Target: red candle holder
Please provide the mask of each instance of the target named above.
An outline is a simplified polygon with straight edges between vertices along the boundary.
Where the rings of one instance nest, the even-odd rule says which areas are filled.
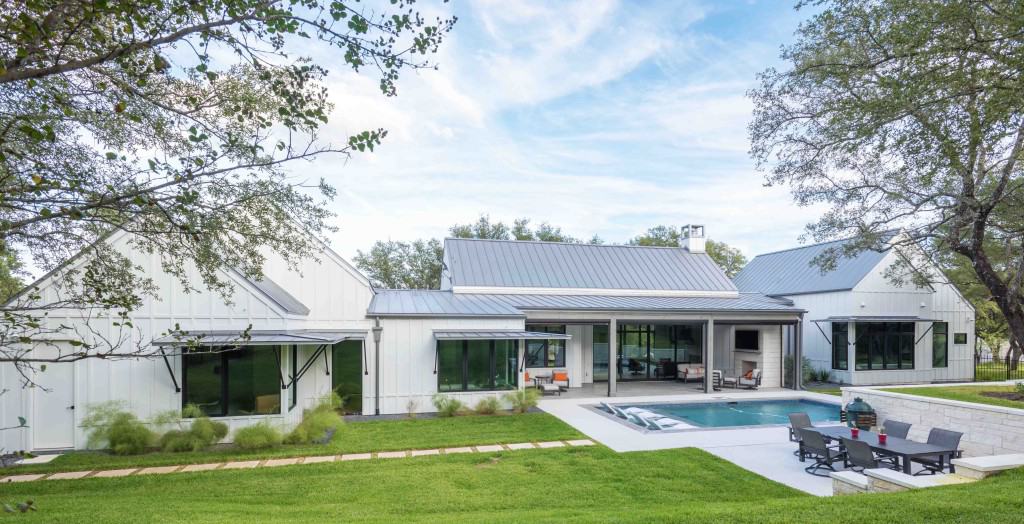
[[[851,428],[851,436],[854,440],[859,438],[859,428],[855,427]]]
[[[878,441],[880,445],[882,445],[886,444],[887,439],[887,435],[885,434],[879,434],[878,437]]]

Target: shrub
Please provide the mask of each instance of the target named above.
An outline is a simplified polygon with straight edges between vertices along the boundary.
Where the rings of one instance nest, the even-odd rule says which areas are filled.
[[[318,442],[326,443],[337,429],[343,424],[343,420],[336,410],[342,406],[342,400],[337,394],[333,392],[320,400],[317,405],[303,412],[303,421],[291,431],[284,441],[291,444],[306,444]]]
[[[124,409],[125,405],[121,402],[108,402],[90,406],[88,415],[83,419],[82,426],[88,429],[88,447],[93,448],[107,447],[114,453],[120,455],[140,454],[153,444],[156,437],[155,433],[147,427],[133,414]]]
[[[199,451],[214,445],[225,437],[228,432],[228,427],[224,422],[214,421],[204,415],[192,420],[190,427],[186,430],[172,430],[165,433],[160,439],[160,447],[166,451],[173,452]],[[194,414],[195,410],[183,409],[183,414]]]
[[[464,404],[459,400],[445,395],[437,394],[432,397],[432,402],[436,409],[439,417],[450,417],[454,416],[464,409]]]
[[[1024,395],[1024,382],[1017,382],[1015,385],[1015,391],[1017,394]]]
[[[491,396],[485,397],[479,400],[475,406],[474,410],[477,414],[484,415],[492,415],[496,413],[500,407],[499,401],[496,397]]]
[[[510,392],[505,395],[505,399],[510,403],[514,412],[519,413],[525,413],[537,405],[540,394],[539,390],[532,388],[525,388],[527,389],[518,390]]]
[[[416,399],[410,399],[406,405],[407,416],[411,419],[416,418],[419,404]]]
[[[234,441],[239,448],[247,450],[252,450],[272,448],[280,445],[283,441],[283,437],[280,431],[268,421],[265,420],[257,424],[241,428],[235,432]]]
[[[820,369],[817,373],[817,378],[818,382],[826,383],[830,381],[831,377],[831,372],[826,369]]]

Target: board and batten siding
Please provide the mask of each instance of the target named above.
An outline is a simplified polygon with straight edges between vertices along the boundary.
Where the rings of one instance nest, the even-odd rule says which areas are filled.
[[[436,362],[436,341],[433,334],[434,330],[468,329],[474,330],[489,329],[524,330],[524,320],[520,318],[383,318],[380,348],[380,410],[381,414],[436,412],[431,400],[438,391],[438,375],[434,373]],[[366,342],[368,358],[370,362],[369,371],[363,382],[363,413],[369,415],[374,413],[374,345],[371,337]],[[448,392],[444,394],[456,398],[471,407],[482,398],[490,396],[500,397],[505,391],[495,392]],[[519,358],[523,357],[524,349],[520,343]]]
[[[309,317],[290,315],[243,279],[231,274],[222,275],[235,285],[229,302],[204,287],[195,267],[186,267],[189,282],[199,290],[186,291],[177,279],[162,270],[158,256],[132,249],[124,233],[107,238],[111,246],[125,254],[147,274],[158,288],[156,298],[146,297],[140,308],[132,314],[133,328],[123,332],[126,338],[121,350],[129,353],[163,335],[176,325],[185,330],[243,330],[250,325],[255,330],[306,329],[368,329],[370,324],[364,315],[372,293],[364,278],[330,253],[321,254],[319,261],[308,260],[300,264],[299,273],[288,270],[283,261],[269,256],[264,272],[271,279],[280,284],[311,309]],[[50,365],[73,367],[75,409],[68,412],[74,417],[75,434],[72,447],[85,448],[86,432],[80,425],[90,405],[111,401],[120,401],[143,421],[163,412],[180,409],[182,401],[162,358],[126,358],[113,360],[86,359],[73,363]],[[0,397],[0,425],[15,425],[18,417],[32,413],[34,388],[22,388],[17,371],[9,364],[0,365],[0,382],[11,391]],[[79,310],[57,310],[49,315],[47,322],[88,328],[111,340],[118,340],[121,329],[114,325],[116,318],[104,313],[87,317]],[[220,418],[233,430],[266,419],[285,426],[301,421],[301,409],[288,411],[289,390],[281,390],[282,414]],[[307,406],[331,389],[322,358],[300,382],[300,406]],[[34,450],[34,431],[46,431],[29,419],[29,428],[0,432],[0,448]],[[52,280],[39,282],[43,297],[54,299],[57,292]],[[179,385],[182,377],[180,357],[172,356],[169,360]],[[282,357],[282,375],[290,376],[290,359]],[[303,348],[300,352],[300,365],[309,354],[316,348]]]

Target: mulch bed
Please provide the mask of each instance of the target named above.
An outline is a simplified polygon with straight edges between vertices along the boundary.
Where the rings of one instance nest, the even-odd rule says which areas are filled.
[[[1018,401],[1024,403],[1024,394],[1019,393],[1015,392],[1006,392],[988,391],[980,392],[980,395],[993,398],[996,398],[1014,401]]]

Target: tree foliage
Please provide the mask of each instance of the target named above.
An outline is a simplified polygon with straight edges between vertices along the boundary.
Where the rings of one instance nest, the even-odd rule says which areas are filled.
[[[730,246],[723,242],[707,239],[705,245],[706,253],[726,274],[730,279],[741,271],[748,261],[739,249]],[[660,225],[648,229],[646,233],[630,240],[630,245],[651,246],[662,246],[673,247],[680,246],[685,237],[681,229],[673,226]]]
[[[39,268],[50,271],[84,250],[79,264],[53,274],[62,289],[53,302],[31,289],[5,307],[0,333],[0,361],[30,362],[26,351],[44,339],[68,337],[77,348],[60,360],[116,355],[113,349],[128,338],[98,342],[96,332],[69,332],[67,326],[46,328],[43,311],[64,307],[118,316],[120,327],[131,329],[131,314],[156,287],[125,255],[98,241],[117,231],[128,232],[133,250],[158,254],[162,269],[190,290],[206,287],[228,298],[231,288],[222,271],[230,269],[258,279],[268,251],[292,264],[313,254],[317,236],[332,229],[325,203],[335,192],[324,180],[305,181],[289,176],[286,166],[298,160],[374,149],[386,135],[384,129],[368,130],[340,140],[324,141],[319,135],[332,109],[324,82],[328,65],[294,53],[300,43],[310,42],[330,52],[332,67],[376,75],[383,95],[394,96],[400,71],[431,66],[425,59],[438,48],[454,19],[425,20],[412,7],[415,0],[399,0],[372,9],[353,2],[313,0],[148,0],[129,2],[67,2],[47,0],[6,4],[0,11],[0,235],[6,253],[23,253]]]
[[[1024,3],[1009,0],[932,2],[905,0],[826,0],[809,2],[817,11],[797,31],[795,43],[782,48],[785,70],[768,69],[760,75],[761,85],[750,92],[756,110],[750,128],[751,152],[770,183],[790,185],[797,204],[829,204],[830,210],[808,230],[817,239],[854,236],[841,252],[826,253],[818,262],[826,267],[838,256],[885,245],[924,250],[924,255],[938,260],[950,252],[962,256],[1008,322],[1009,331],[1018,342],[1024,339],[1024,296],[1021,292],[1024,235],[1022,150],[1024,141]],[[910,266],[893,278],[928,278]],[[890,243],[892,229],[905,232]],[[1010,255],[1003,263],[997,263],[1003,252]]]

